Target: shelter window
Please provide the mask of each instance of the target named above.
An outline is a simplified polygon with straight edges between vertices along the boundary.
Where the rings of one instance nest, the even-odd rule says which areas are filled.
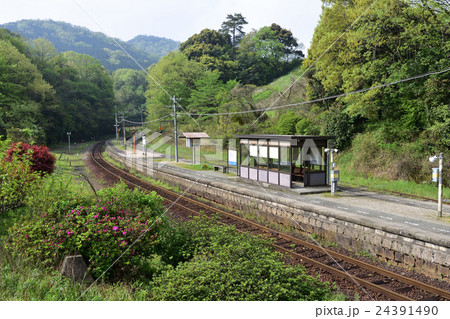
[[[269,149],[269,169],[274,170],[278,170],[279,168],[279,149],[278,147],[270,146]]]

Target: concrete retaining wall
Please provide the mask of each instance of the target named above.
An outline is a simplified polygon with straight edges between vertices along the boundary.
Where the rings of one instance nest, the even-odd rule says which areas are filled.
[[[425,236],[410,234],[404,231],[396,231],[395,224],[388,229],[379,229],[375,221],[368,218],[352,219],[344,212],[300,202],[298,200],[280,199],[275,200],[262,192],[256,193],[241,187],[237,188],[224,183],[207,180],[199,180],[194,183],[187,174],[179,174],[175,175],[166,168],[155,170],[145,167],[139,158],[131,157],[126,160],[107,147],[108,154],[113,158],[124,163],[128,167],[149,175],[170,185],[185,189],[189,188],[189,193],[209,199],[232,208],[258,214],[262,217],[290,227],[301,232],[318,235],[321,239],[337,244],[342,247],[358,252],[365,251],[378,258],[395,266],[402,266],[408,269],[434,277],[450,280],[450,249],[448,243],[444,242],[429,240]]]

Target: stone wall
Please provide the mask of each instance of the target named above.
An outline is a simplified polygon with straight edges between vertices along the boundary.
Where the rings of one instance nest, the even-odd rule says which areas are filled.
[[[285,225],[289,225],[293,229],[309,234],[315,234],[322,239],[347,249],[351,249],[355,252],[367,251],[372,255],[395,266],[401,266],[434,277],[449,280],[450,276],[450,250],[448,244],[423,240],[424,236],[414,237],[409,234],[396,233],[394,224],[389,230],[377,228],[375,220],[366,219],[354,220],[340,211],[300,202],[298,200],[280,199],[274,200],[262,192],[254,193],[244,188],[237,188],[224,183],[207,180],[199,180],[194,184],[188,175],[179,174],[175,175],[164,168],[157,170],[150,169],[140,162],[139,158],[129,158],[125,160],[107,147],[108,154],[113,158],[122,162],[130,168],[141,171],[153,177],[170,185],[185,189],[189,188],[189,193],[206,198],[237,210],[248,211],[254,214],[258,214],[263,218]]]

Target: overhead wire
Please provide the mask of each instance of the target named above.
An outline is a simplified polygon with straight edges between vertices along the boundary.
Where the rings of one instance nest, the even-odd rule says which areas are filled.
[[[338,42],[357,22],[360,18],[378,2],[378,0],[375,0],[372,4],[367,7],[364,12],[360,14],[342,34],[317,58],[289,87],[270,105],[268,109],[272,107],[278,102],[280,98],[286,94],[304,75],[305,74]],[[266,111],[262,111],[264,112],[252,123],[252,126],[264,115]]]
[[[430,72],[399,80],[383,84],[378,85],[371,87],[350,92],[335,95],[307,101],[296,103],[278,106],[270,107],[262,109],[251,110],[231,112],[215,113],[192,113],[189,115],[204,116],[214,116],[233,115],[254,113],[280,109],[298,106],[315,103],[347,96],[353,94],[361,93],[376,89],[382,88],[400,83],[414,80],[432,75],[436,75],[444,73],[450,71],[450,67],[446,69],[434,72]]]
[[[129,58],[133,60],[133,61],[151,80],[168,96],[172,99],[172,97],[156,79],[131,55],[114,37],[110,36],[94,18],[75,0],[72,0],[73,3],[80,8],[80,10],[84,12],[89,18],[91,20],[96,24],[99,29],[117,45]],[[183,108],[183,106],[176,101],[173,102],[175,103],[187,113],[185,114],[189,113]],[[200,124],[195,119],[191,117],[191,118],[196,124],[200,126]]]

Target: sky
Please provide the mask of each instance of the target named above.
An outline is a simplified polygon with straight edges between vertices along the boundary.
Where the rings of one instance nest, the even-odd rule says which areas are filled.
[[[91,30],[103,32],[110,36],[127,41],[138,35],[151,35],[168,38],[182,42],[186,40],[191,36],[206,28],[218,30],[228,14],[241,13],[248,23],[243,30],[246,32],[276,23],[283,28],[291,30],[294,36],[303,44],[305,48],[309,48],[314,30],[318,23],[321,12],[321,0],[315,0],[0,0],[0,24],[26,19],[48,19],[67,22],[79,26],[83,26]]]

